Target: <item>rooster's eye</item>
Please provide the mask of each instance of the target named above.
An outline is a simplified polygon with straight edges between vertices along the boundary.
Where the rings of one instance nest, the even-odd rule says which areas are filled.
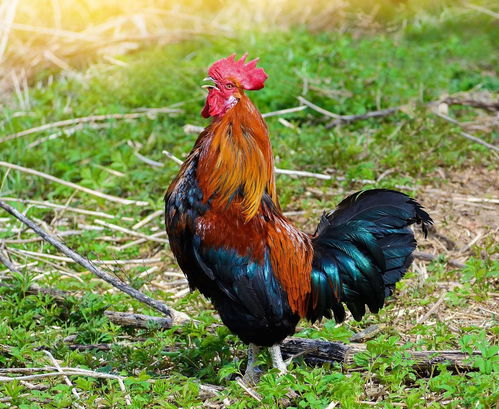
[[[228,84],[225,85],[226,89],[232,89],[234,87],[233,84],[228,83]]]

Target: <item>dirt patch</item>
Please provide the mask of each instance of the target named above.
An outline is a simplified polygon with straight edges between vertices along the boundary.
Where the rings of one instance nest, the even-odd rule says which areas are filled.
[[[430,237],[430,241],[436,252],[448,251],[459,257],[465,256],[470,250],[470,246],[482,244],[490,235],[494,240],[499,224],[499,170],[482,168],[468,168],[451,173],[445,173],[441,170],[437,171],[435,181],[441,181],[434,186],[424,188],[418,196],[435,220],[435,228]]]

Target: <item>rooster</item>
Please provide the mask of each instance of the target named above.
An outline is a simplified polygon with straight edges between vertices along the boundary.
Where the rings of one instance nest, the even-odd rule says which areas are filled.
[[[287,370],[278,345],[287,337],[293,334],[300,318],[313,321],[333,317],[339,323],[345,320],[345,304],[356,320],[360,320],[368,309],[374,313],[378,312],[410,265],[416,243],[410,224],[420,224],[425,235],[432,219],[415,200],[400,192],[383,189],[360,191],[346,198],[332,212],[324,213],[314,235],[309,235],[296,228],[282,213],[276,191],[273,155],[265,121],[245,92],[263,88],[267,75],[262,68],[257,68],[258,58],[247,63],[245,54],[239,61],[232,55],[214,63],[208,70],[208,94],[201,116],[212,119],[211,123],[200,135],[165,196],[165,222],[171,248],[192,289],[197,289],[211,300],[225,325],[249,347],[245,379],[254,382],[258,379],[257,356],[262,347],[268,347],[274,365],[282,374]]]

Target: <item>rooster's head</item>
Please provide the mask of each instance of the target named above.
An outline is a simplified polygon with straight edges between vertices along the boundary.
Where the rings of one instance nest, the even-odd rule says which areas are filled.
[[[216,117],[221,117],[231,108],[238,103],[245,90],[258,90],[264,87],[264,83],[268,76],[262,68],[256,68],[258,58],[246,63],[245,61],[247,56],[245,53],[239,60],[235,60],[235,54],[217,61],[209,68],[208,73],[209,76],[204,79],[214,82],[211,84],[202,86],[208,89],[208,94],[205,106],[202,112],[203,117],[207,118],[211,116]]]

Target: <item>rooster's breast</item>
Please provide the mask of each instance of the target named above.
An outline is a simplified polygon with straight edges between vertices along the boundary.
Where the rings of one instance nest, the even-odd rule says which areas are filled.
[[[265,346],[269,346],[277,343],[294,332],[299,316],[290,307],[287,294],[274,272],[272,263],[274,258],[268,242],[268,218],[258,214],[249,221],[245,220],[236,200],[224,209],[212,208],[209,200],[205,201],[196,179],[194,163],[192,169],[185,169],[182,176],[177,179],[167,193],[165,206],[166,226],[171,248],[181,268],[187,277],[191,288],[196,288],[213,302],[225,325],[245,342]]]

